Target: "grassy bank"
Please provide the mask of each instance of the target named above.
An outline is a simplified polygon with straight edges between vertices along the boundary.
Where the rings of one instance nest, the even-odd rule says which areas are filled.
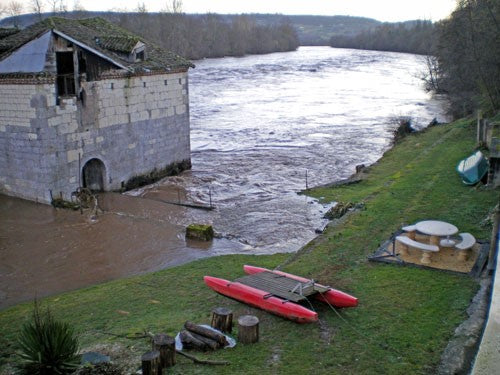
[[[431,218],[452,222],[462,231],[472,232],[479,239],[490,239],[491,224],[484,220],[498,200],[498,190],[463,186],[455,171],[456,163],[473,150],[476,129],[472,122],[462,121],[450,125],[441,125],[407,138],[386,154],[380,162],[371,168],[365,180],[355,185],[318,189],[310,193],[325,201],[336,200],[365,203],[365,209],[350,215],[341,223],[326,230],[324,234],[296,254],[281,254],[270,256],[250,256],[236,255],[211,258],[151,274],[108,283],[45,299],[42,304],[50,307],[55,316],[72,323],[81,334],[82,346],[87,347],[98,344],[119,345],[139,363],[139,356],[150,347],[147,340],[126,338],[138,332],[148,331],[175,335],[186,320],[202,323],[208,323],[211,309],[221,305],[231,308],[237,316],[248,312],[261,318],[261,338],[259,343],[200,355],[207,359],[231,361],[229,366],[194,365],[181,357],[171,372],[175,374],[261,374],[265,373],[368,374],[418,374],[433,373],[442,352],[455,327],[466,318],[465,310],[478,287],[477,282],[467,276],[422,269],[368,263],[366,257],[403,224]],[[203,285],[202,277],[207,274],[233,280],[242,274],[242,265],[246,263],[271,268],[281,265],[283,270],[310,277],[353,294],[360,299],[359,307],[342,311],[338,315],[323,304],[313,303],[320,316],[320,324],[298,325],[215,294]],[[0,312],[0,365],[5,373],[15,347],[15,339],[21,325],[30,314],[32,304],[22,304]]]

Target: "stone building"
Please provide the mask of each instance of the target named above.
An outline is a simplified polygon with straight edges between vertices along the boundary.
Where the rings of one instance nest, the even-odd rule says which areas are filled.
[[[0,193],[46,203],[59,196],[69,201],[72,193],[80,187],[106,191],[128,188],[163,177],[173,171],[178,171],[190,167],[190,144],[188,82],[188,69],[193,66],[188,60],[163,50],[135,35],[101,18],[74,20],[52,17],[17,32],[11,30],[0,32]]]

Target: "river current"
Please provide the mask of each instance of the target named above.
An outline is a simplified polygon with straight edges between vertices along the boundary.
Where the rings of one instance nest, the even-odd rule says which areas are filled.
[[[425,69],[423,58],[416,55],[319,47],[302,47],[293,52],[198,61],[189,78],[191,129],[192,170],[126,194],[107,193],[100,196],[100,204],[104,211],[95,221],[79,213],[65,211],[16,199],[0,196],[0,308],[24,300],[93,284],[107,280],[159,269],[204,257],[232,253],[263,254],[295,251],[312,239],[328,222],[322,217],[328,207],[298,193],[305,188],[341,180],[351,176],[358,164],[372,165],[390,146],[397,116],[411,116],[415,128],[422,129],[434,118],[445,122],[443,103],[424,92],[419,77]],[[218,238],[209,244],[186,241],[184,237],[185,226],[194,222],[213,224]],[[207,211],[163,203],[166,201],[208,205],[211,201],[215,209]]]

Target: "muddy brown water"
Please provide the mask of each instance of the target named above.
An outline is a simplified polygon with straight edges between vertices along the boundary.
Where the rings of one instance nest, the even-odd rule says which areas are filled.
[[[100,205],[104,210],[94,221],[89,212],[69,211],[0,195],[0,307],[5,307],[19,302],[49,295],[62,291],[70,290],[148,271],[158,270],[195,259],[214,255],[213,247],[217,247],[219,254],[227,245],[225,240],[216,240],[211,243],[184,240],[184,229],[171,218],[183,217],[188,209],[151,200],[112,193],[100,194]]]
[[[94,222],[87,214],[63,210],[0,195],[0,308],[32,299],[128,276],[161,269],[200,258],[231,253],[264,254],[295,251],[315,237],[327,222],[322,215],[329,207],[298,193],[307,186],[318,185],[346,178],[353,173],[356,165],[374,163],[390,145],[395,124],[390,119],[398,115],[412,116],[416,128],[422,128],[435,117],[444,121],[442,102],[431,97],[422,90],[418,76],[425,66],[421,58],[415,55],[302,46],[298,51],[240,58],[209,59],[197,62],[197,67],[190,72],[190,110],[191,116],[192,170],[126,194],[108,193],[100,195],[99,201],[103,211]],[[211,243],[186,242],[184,236],[185,227],[192,222],[211,223],[220,236]],[[212,212],[168,204],[163,201],[208,204],[211,196],[216,207]]]

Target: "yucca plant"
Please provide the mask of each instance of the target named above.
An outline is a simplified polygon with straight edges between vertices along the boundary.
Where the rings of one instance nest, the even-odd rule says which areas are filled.
[[[68,374],[74,372],[78,366],[81,358],[78,354],[78,340],[73,329],[65,322],[56,321],[48,308],[45,313],[41,314],[39,303],[35,300],[33,315],[32,321],[25,323],[22,328],[19,338],[19,343],[20,349],[18,354],[20,361],[18,368],[22,374],[38,374],[42,375],[55,374]]]

